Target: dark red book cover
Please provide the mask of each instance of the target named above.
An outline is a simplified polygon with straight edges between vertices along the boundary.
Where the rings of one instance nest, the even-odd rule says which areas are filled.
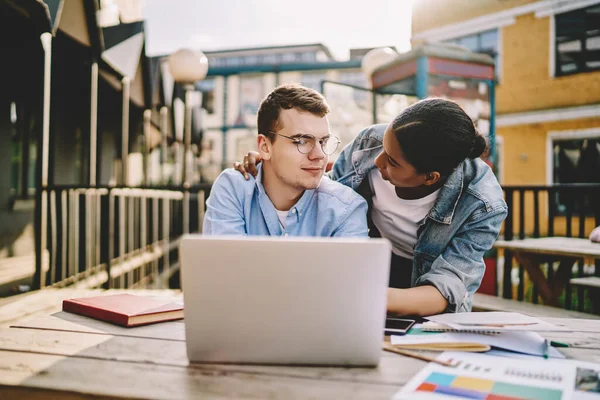
[[[127,294],[117,294],[113,295],[68,299],[63,301],[63,311],[74,313],[123,326],[129,327],[159,322],[169,321],[183,318],[183,305],[176,303],[157,300],[152,298]]]

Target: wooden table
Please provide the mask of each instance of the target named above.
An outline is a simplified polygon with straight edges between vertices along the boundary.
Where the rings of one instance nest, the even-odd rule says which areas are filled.
[[[600,243],[594,243],[587,239],[560,237],[549,237],[545,238],[533,238],[507,241],[499,240],[494,244],[495,248],[510,251],[524,267],[539,292],[544,304],[558,306],[558,298],[571,276],[572,267],[577,260],[582,258],[593,259],[600,259]],[[548,282],[547,278],[541,268],[541,264],[554,262],[560,261],[559,267],[553,278],[552,283]]]
[[[97,398],[117,398],[222,399],[226,398],[247,399],[307,399],[389,399],[418,371],[425,366],[425,362],[383,351],[378,368],[352,368],[189,364],[186,355],[183,321],[178,321],[127,329],[69,313],[57,312],[52,314],[18,321],[10,328],[0,328],[0,399],[41,398],[81,399],[90,396]],[[578,319],[544,318],[550,322],[567,325],[582,332],[576,333],[555,333],[548,338],[570,343],[575,347],[561,350],[567,357],[600,363],[600,321]],[[173,292],[171,298],[178,298],[181,293]],[[169,297],[163,290],[162,296]]]

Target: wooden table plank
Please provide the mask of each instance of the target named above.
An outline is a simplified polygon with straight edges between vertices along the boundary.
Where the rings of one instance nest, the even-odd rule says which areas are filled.
[[[106,334],[95,334],[74,332],[33,329],[7,328],[0,330],[0,350],[68,356],[154,364],[188,366],[185,342],[166,340],[119,336],[113,336]]]
[[[511,250],[515,251],[518,250],[526,251],[531,253],[572,257],[579,258],[591,257],[592,258],[600,258],[600,243],[594,243],[587,239],[562,237],[547,237],[545,238],[533,238],[507,241],[503,240],[499,240],[494,243],[495,248]]]
[[[91,318],[79,315],[61,311],[51,315],[38,317],[18,322],[10,327],[19,328],[41,329],[113,335],[114,336],[124,336],[170,340],[185,341],[185,325],[183,320],[166,322],[136,327],[134,328],[127,328],[111,324]]]
[[[600,315],[591,314],[570,310],[538,304],[533,304],[511,299],[506,299],[499,297],[479,293],[475,293],[473,300],[473,311],[495,311],[516,312],[531,316],[538,317],[569,318],[600,319]]]
[[[49,288],[16,296],[16,301],[10,298],[4,299],[0,306],[0,327],[7,327],[16,323],[19,321],[37,316],[48,315],[62,310],[62,300],[70,298],[95,296],[106,294],[133,293],[137,295],[155,297],[168,299],[172,301],[182,301],[182,293],[178,290],[126,290],[112,289],[109,291],[98,289],[73,289],[69,288],[55,289]]]
[[[570,279],[570,281],[571,285],[587,287],[596,289],[600,289],[600,277],[594,276],[590,276],[586,277],[576,278]]]
[[[0,385],[10,386],[18,386],[22,388],[20,395],[28,395],[27,388],[55,390],[37,393],[56,399],[57,391],[74,392],[93,395],[135,398],[162,399],[190,399],[194,398],[211,399],[342,399],[389,399],[401,386],[348,381],[331,380],[325,375],[320,379],[297,378],[243,373],[147,364],[5,351],[0,351]],[[3,397],[3,388],[0,386],[0,397]]]
[[[589,332],[600,333],[600,320],[579,319],[575,318],[540,318],[543,320],[556,325],[566,327],[574,331],[581,332]]]
[[[15,319],[15,311],[26,305],[12,308],[11,318],[20,328],[0,328],[0,398],[17,398],[26,397],[79,399],[87,395],[102,397],[169,398],[181,399],[194,398],[220,399],[225,398],[255,399],[260,398],[329,398],[368,399],[389,398],[427,363],[383,351],[380,364],[377,368],[309,367],[223,364],[189,364],[186,353],[184,323],[177,321],[132,328],[125,328],[77,315],[61,312],[27,320]],[[559,350],[570,358],[594,362],[600,362],[600,320],[585,320],[573,318],[541,318],[546,321],[574,329],[573,333],[555,332],[543,333],[545,337],[571,344],[576,347]],[[48,292],[37,295],[37,299],[47,301],[46,309],[59,306],[64,296],[73,297],[72,293],[56,293]],[[181,300],[181,293],[169,291],[162,293],[170,300]],[[99,294],[88,290],[77,292],[77,296]],[[152,291],[139,292],[135,294],[158,294]]]
[[[11,328],[0,330],[0,350],[87,358],[185,367],[189,365],[186,352],[185,342],[111,335],[32,329]],[[242,373],[320,379],[325,376],[332,380],[385,384],[402,384],[427,363],[388,353],[383,351],[379,368],[306,367],[224,364],[191,364],[191,368],[202,368],[215,371],[233,371]]]

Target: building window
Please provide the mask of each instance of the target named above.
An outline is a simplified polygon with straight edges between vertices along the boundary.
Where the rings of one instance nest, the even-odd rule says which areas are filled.
[[[494,58],[495,64],[495,71],[496,76],[499,76],[500,67],[499,46],[499,36],[498,29],[494,29],[492,30],[486,31],[445,41],[447,43],[457,44],[465,47],[474,52],[487,54]]]
[[[561,14],[555,16],[555,58],[556,62],[555,69],[557,76],[600,70],[600,4],[589,7]]]
[[[342,83],[360,87],[363,88],[367,88],[369,83],[365,74],[359,70],[355,72],[340,72],[338,79],[340,83]],[[366,105],[370,97],[368,91],[364,90],[353,90],[352,95],[355,102],[360,105]]]
[[[240,75],[239,94],[239,109],[234,125],[239,126],[248,126],[252,127],[256,126],[256,116],[261,102],[266,94],[266,89],[263,75]]]
[[[285,63],[293,63],[297,61],[295,53],[284,53],[282,56],[282,62]]]
[[[202,107],[206,110],[208,114],[215,114],[215,91],[216,83],[214,78],[207,78],[203,80],[196,83],[196,89],[202,92]]]
[[[568,139],[558,138],[552,141],[552,169],[553,183],[557,184],[590,183],[600,183],[600,134],[596,137],[580,138]],[[579,213],[590,213],[593,209],[594,202],[591,196],[576,196],[570,192],[558,193],[555,202],[557,213],[564,213],[568,208]]]
[[[302,62],[309,63],[316,62],[316,54],[313,52],[305,52],[300,55],[301,59]]]
[[[250,55],[245,57],[245,64],[248,65],[254,65],[258,64],[259,61],[259,57],[256,55]]]
[[[327,79],[326,74],[324,73],[304,73],[302,76],[302,85],[306,87],[311,88],[321,93],[321,82]]]
[[[242,65],[243,59],[242,57],[237,56],[233,56],[224,59],[224,64],[227,66],[232,67],[236,67]]]
[[[262,60],[264,64],[277,64],[279,60],[278,56],[275,54],[266,54],[261,57],[263,57]]]

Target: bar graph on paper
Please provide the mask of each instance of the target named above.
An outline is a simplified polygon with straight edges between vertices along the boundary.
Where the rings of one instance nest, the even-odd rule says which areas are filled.
[[[546,400],[559,400],[570,399],[573,392],[574,370],[565,365],[549,360],[541,360],[537,361],[508,359],[477,354],[455,353],[444,353],[439,357],[456,365],[453,367],[446,367],[438,364],[430,363],[411,380],[395,398],[399,399],[410,398],[410,394],[430,395],[432,397],[491,400],[519,400],[523,399]]]

